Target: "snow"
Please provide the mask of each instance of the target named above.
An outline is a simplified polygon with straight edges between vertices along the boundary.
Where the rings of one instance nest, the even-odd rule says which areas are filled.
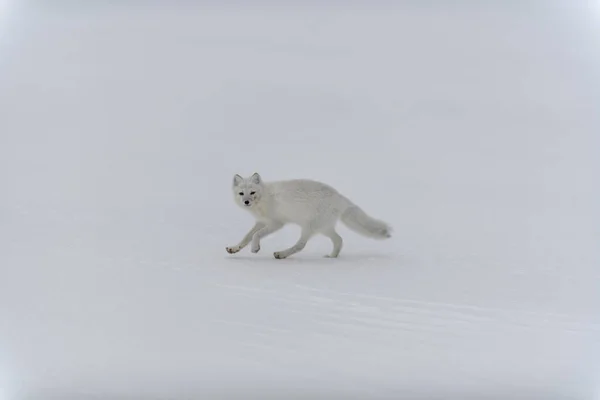
[[[335,399],[595,399],[600,391],[599,189],[600,99],[597,15],[574,3],[540,2],[437,5],[362,3],[228,5],[195,7],[182,3],[59,2],[6,2],[0,20],[0,399],[175,399],[186,398]],[[312,178],[331,184],[373,216],[391,222],[395,236],[384,242],[368,240],[340,227],[346,244],[339,259],[322,259],[332,246],[324,236],[313,239],[304,251],[284,261],[271,255],[295,242],[299,230],[292,226],[264,240],[260,253],[227,254],[224,247],[237,243],[254,222],[232,202],[230,187],[235,172],[247,176],[256,171],[265,179]]]

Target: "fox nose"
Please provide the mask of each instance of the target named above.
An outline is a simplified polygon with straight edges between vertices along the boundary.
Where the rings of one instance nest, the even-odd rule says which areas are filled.
[[[244,203],[245,205],[249,205],[250,201],[249,203],[249,200],[245,200]]]

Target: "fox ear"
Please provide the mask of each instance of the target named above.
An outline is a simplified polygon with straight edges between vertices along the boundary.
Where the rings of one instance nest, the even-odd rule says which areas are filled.
[[[255,184],[260,184],[262,181],[262,179],[258,173],[254,173],[251,177],[251,182]]]
[[[233,185],[234,187],[238,186],[242,183],[244,179],[240,175],[236,174],[234,177],[233,181]]]

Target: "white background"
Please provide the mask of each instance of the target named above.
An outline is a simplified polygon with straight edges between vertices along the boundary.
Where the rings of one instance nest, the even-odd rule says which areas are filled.
[[[600,8],[571,2],[465,2],[392,5],[374,2],[235,5],[173,3],[21,2],[3,0],[0,15],[0,396],[1,400],[42,399],[322,398],[457,399],[595,399],[600,389],[600,191],[598,183],[600,140]],[[252,225],[252,218],[233,204],[230,185],[235,172],[247,176],[257,171],[266,179],[312,178],[331,184],[373,216],[392,223],[396,235],[387,242],[370,241],[340,227],[346,245],[339,260],[321,259],[330,249],[328,238],[316,237],[304,251],[287,260],[275,260],[271,254],[295,242],[299,230],[292,226],[264,240],[260,254],[227,255],[224,246],[236,244]]]

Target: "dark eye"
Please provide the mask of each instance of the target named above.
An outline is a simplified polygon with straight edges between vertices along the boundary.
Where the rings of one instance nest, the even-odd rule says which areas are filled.
[[[250,192],[250,195],[254,195],[255,194],[254,190],[253,192]]]
[[[243,192],[239,192],[239,195],[242,196],[245,194]]]

